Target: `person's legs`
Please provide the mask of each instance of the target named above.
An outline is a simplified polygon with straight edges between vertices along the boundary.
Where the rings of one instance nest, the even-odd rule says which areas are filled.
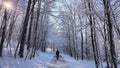
[[[57,61],[59,58],[58,54],[56,57]]]

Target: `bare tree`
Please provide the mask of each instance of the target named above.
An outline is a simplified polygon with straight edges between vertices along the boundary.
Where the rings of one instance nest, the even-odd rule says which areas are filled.
[[[33,0],[29,0],[28,3],[27,9],[26,12],[25,18],[23,22],[23,27],[21,37],[20,44],[19,57],[21,58],[25,57],[23,56],[24,50],[25,41],[27,29],[29,19],[30,9],[32,1]]]
[[[115,47],[114,40],[113,37],[114,39],[113,35],[114,37],[113,32],[113,28],[112,24],[111,15],[110,5],[111,5],[109,0],[105,0],[107,1],[103,0],[104,7],[105,15],[106,22],[108,31],[108,40],[110,47],[109,45],[110,49],[111,61],[111,68],[117,68],[116,56]]]
[[[1,27],[0,29],[2,30],[2,37],[0,43],[0,57],[2,57],[3,44],[5,40],[5,36],[7,24],[7,9],[5,7],[4,14]]]

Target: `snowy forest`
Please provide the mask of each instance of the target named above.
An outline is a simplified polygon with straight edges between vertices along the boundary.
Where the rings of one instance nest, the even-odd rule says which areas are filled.
[[[115,68],[120,68],[120,15],[120,0],[0,0],[0,68]],[[52,60],[54,57],[55,53],[58,48],[59,52],[64,55],[60,56],[66,61],[63,64],[71,62],[72,63],[67,66],[72,65],[69,67],[60,67],[60,65],[56,66],[52,65],[54,67],[41,67],[43,66],[41,65],[46,66],[47,62],[46,58],[51,56],[52,58],[48,60]],[[31,61],[38,57],[41,58],[37,55],[39,54],[40,56],[44,54],[47,56],[40,57],[45,59],[41,59],[37,61],[42,61],[46,63],[40,65],[37,67],[31,67],[33,63]],[[31,62],[30,67],[26,67],[25,63],[26,61],[26,63]],[[19,63],[21,62],[23,66],[24,67],[20,67]],[[68,56],[71,60],[67,60],[66,56]],[[82,67],[80,67],[82,63],[86,65]],[[18,66],[16,66],[18,61],[16,60],[20,60],[18,64]],[[79,66],[74,67],[74,65],[78,65]],[[77,63],[72,62],[73,60]],[[88,67],[83,67],[87,66],[88,64]]]

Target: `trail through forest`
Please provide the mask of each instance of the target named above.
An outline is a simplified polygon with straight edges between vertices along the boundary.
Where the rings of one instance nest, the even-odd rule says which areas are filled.
[[[36,57],[30,60],[18,59],[20,58],[15,59],[11,57],[6,57],[0,58],[0,68],[95,68],[94,62],[93,61],[89,62],[91,61],[78,61],[71,57],[67,55],[62,54],[60,55],[64,58],[63,59],[59,58],[61,59],[57,61],[55,57],[54,59],[54,55],[56,54],[52,53],[45,53],[39,52],[41,53],[38,53]],[[65,61],[62,61],[63,60]]]

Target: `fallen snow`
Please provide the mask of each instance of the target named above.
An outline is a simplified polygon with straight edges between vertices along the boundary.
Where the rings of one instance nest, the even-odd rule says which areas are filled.
[[[94,62],[92,61],[82,61],[78,60],[80,61],[75,60],[69,56],[62,54],[61,55],[65,60],[67,62],[63,63],[65,62],[61,63],[60,62],[54,63],[49,62],[54,58],[52,57],[56,54],[52,53],[45,53],[39,52],[41,53],[37,53],[35,58],[31,59],[33,60],[28,60],[27,58],[27,60],[16,58],[16,59],[12,57],[6,57],[0,58],[0,68],[95,68]]]

